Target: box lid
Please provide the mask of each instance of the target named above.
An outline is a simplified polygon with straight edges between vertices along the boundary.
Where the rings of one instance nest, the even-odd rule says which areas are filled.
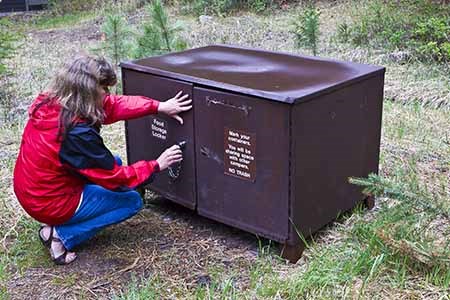
[[[221,45],[215,45],[127,62],[120,63],[122,68],[135,70],[199,84],[239,93],[287,103],[295,103],[300,102],[377,74],[384,73],[385,68],[376,66],[339,61],[314,57],[303,56]]]

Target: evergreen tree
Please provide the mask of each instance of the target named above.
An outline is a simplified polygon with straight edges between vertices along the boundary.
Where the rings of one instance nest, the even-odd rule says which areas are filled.
[[[318,42],[320,33],[319,28],[319,23],[320,11],[311,3],[304,11],[302,15],[300,15],[298,19],[295,23],[295,29],[294,34],[296,35],[297,43],[297,47],[305,47],[310,49],[314,56],[316,56],[318,51]]]
[[[178,22],[172,25],[170,24],[168,16],[161,1],[159,0],[154,0],[148,8],[150,18],[143,26],[143,33],[137,38],[137,47],[135,55],[138,58],[149,56],[162,54],[174,51],[178,51],[186,49],[187,45],[185,41],[178,37],[178,33],[182,30],[182,25]]]
[[[99,51],[105,56],[112,60],[116,69],[121,60],[129,58],[131,56],[133,45],[133,39],[134,33],[129,26],[124,16],[120,14],[116,13],[112,13],[107,15],[104,23],[101,28],[103,36],[103,40],[101,44],[99,49],[95,49],[95,51]]]

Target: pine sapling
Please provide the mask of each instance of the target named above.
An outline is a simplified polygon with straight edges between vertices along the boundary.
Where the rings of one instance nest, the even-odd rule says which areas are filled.
[[[120,62],[122,60],[130,57],[132,46],[132,41],[134,34],[127,22],[124,16],[117,13],[112,13],[107,15],[104,23],[101,28],[103,36],[103,40],[101,44],[99,49],[94,50],[99,51],[104,55],[112,60],[116,68]]]
[[[295,23],[295,28],[294,33],[296,37],[297,45],[298,48],[304,47],[309,48],[315,57],[318,51],[318,44],[320,33],[319,26],[319,22],[320,12],[317,8],[311,5],[304,10],[303,14],[299,16],[297,21]]]
[[[148,8],[150,18],[144,25],[143,32],[137,41],[137,47],[135,56],[138,58],[154,55],[162,54],[174,51],[178,51],[186,49],[187,45],[186,42],[178,37],[178,33],[182,30],[182,25],[178,22],[172,25],[170,22],[168,15],[161,1],[159,0],[154,0]]]

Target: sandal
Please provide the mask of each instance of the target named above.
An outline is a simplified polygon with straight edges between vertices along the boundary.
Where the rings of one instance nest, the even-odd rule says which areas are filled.
[[[77,256],[72,260],[68,262],[66,261],[66,257],[68,253],[68,250],[64,248],[64,252],[59,256],[55,258],[53,252],[50,247],[50,251],[53,262],[57,265],[67,265],[71,263],[76,260]],[[62,241],[58,238],[52,236],[51,238],[51,242],[58,242],[62,244]]]
[[[41,226],[38,232],[38,235],[42,243],[46,248],[50,249],[51,247],[51,239],[53,236],[53,226],[50,226],[50,232],[49,236],[47,240],[44,240],[44,239],[41,233],[42,233],[42,230],[47,226]]]
[[[59,256],[58,257],[54,257],[53,251],[51,247],[52,246],[52,242],[57,242],[62,244],[62,242],[60,239],[53,236],[54,232],[54,227],[50,225],[50,233],[48,239],[46,240],[42,237],[41,233],[43,229],[46,226],[41,226],[38,233],[40,239],[44,246],[49,249],[51,257],[54,263],[58,265],[66,265],[71,263],[77,259],[76,255],[75,258],[71,261],[67,262],[66,259],[67,253],[68,253],[67,249],[64,248],[64,252]]]

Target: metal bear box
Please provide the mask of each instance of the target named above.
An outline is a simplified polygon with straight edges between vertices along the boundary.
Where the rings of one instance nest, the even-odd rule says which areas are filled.
[[[184,159],[180,167],[159,173],[148,187],[170,200],[197,211],[201,215],[278,242],[283,245],[282,255],[292,261],[298,260],[304,248],[301,236],[308,237],[342,213],[351,209],[358,203],[365,200],[373,206],[372,199],[365,199],[359,187],[349,184],[348,177],[363,177],[378,171],[384,78],[385,68],[375,66],[220,45],[204,47],[160,56],[122,63],[123,86],[124,94],[143,95],[162,101],[171,98],[179,91],[189,94],[193,101],[193,110],[183,114],[184,126],[173,119],[158,114],[125,122],[128,162],[156,159],[167,147],[185,140]]]

